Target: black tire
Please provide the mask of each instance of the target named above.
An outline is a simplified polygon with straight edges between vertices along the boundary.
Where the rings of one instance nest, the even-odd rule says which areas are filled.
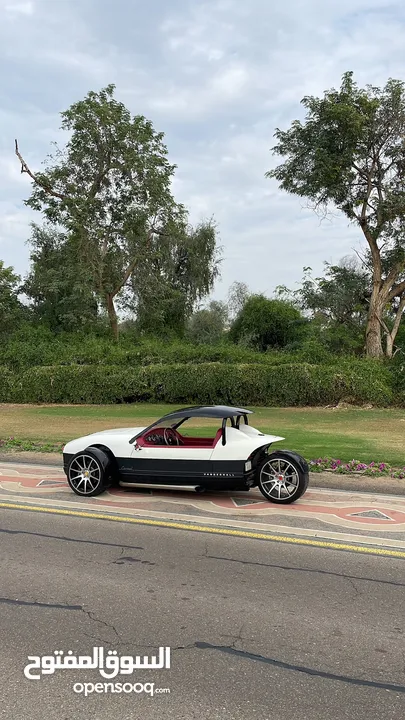
[[[69,464],[67,470],[67,479],[70,487],[74,493],[82,497],[93,497],[101,494],[111,486],[113,482],[113,465],[110,457],[102,450],[90,447],[74,455]]]
[[[261,492],[268,501],[278,504],[290,504],[301,498],[308,488],[309,478],[308,466],[304,458],[294,453],[281,451],[272,453],[266,456],[259,465],[257,471],[257,485]]]

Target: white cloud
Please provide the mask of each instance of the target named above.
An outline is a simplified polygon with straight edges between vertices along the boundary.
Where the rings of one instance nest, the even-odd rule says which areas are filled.
[[[29,0],[23,2],[8,0],[4,6],[6,13],[17,15],[22,15],[31,16],[34,12],[34,3]],[[1,4],[0,7],[1,10]]]
[[[196,87],[193,83],[189,83],[189,87],[179,87],[173,83],[163,95],[157,94],[149,99],[149,105],[152,110],[158,110],[176,118],[198,119],[208,114],[213,115],[217,110],[240,100],[249,83],[249,71],[242,63],[233,63],[215,71],[202,87]]]

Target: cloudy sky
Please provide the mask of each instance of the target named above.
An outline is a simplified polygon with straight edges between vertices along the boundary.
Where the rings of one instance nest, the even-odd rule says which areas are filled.
[[[320,273],[324,260],[337,261],[362,242],[357,231],[340,218],[321,223],[299,200],[279,192],[276,183],[263,177],[275,161],[270,152],[275,127],[285,128],[301,113],[300,100],[306,94],[320,94],[329,87],[339,85],[342,72],[353,70],[359,83],[384,84],[388,77],[405,79],[405,2],[396,0],[217,0],[0,0],[0,258],[24,275],[29,265],[29,223],[40,219],[22,204],[29,193],[28,176],[22,175],[12,147],[17,136],[21,150],[33,169],[39,168],[53,140],[62,141],[59,113],[91,90],[98,90],[114,82],[118,99],[126,103],[134,114],[145,114],[158,129],[164,131],[171,158],[178,166],[175,187],[177,199],[188,206],[193,222],[214,215],[219,227],[224,254],[221,280],[214,295],[224,299],[233,280],[245,281],[253,291],[271,293],[278,283],[292,287],[301,277],[305,264]]]

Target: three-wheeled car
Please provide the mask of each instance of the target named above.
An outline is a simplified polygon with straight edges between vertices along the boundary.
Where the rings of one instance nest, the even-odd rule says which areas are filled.
[[[290,450],[273,450],[271,445],[285,438],[266,434],[250,425],[248,420],[252,412],[246,409],[224,406],[196,406],[177,410],[166,415],[147,427],[138,427],[106,430],[68,442],[63,451],[64,468],[70,487],[77,495],[90,497],[100,494],[114,484],[153,485],[177,487],[191,486],[199,491],[214,490],[228,490],[241,491],[257,486],[268,501],[281,504],[292,503],[303,495],[308,486],[309,469],[304,457]]]

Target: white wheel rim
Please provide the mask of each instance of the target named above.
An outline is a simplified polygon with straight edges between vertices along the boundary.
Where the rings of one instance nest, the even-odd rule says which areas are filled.
[[[97,461],[89,455],[84,454],[75,458],[72,462],[69,469],[69,481],[73,489],[79,494],[84,495],[88,495],[98,488],[101,482],[101,467]]]
[[[266,463],[262,468],[260,474],[260,483],[266,495],[270,498],[278,500],[291,498],[297,492],[299,485],[299,475],[295,466],[290,462],[283,458],[273,458]]]

